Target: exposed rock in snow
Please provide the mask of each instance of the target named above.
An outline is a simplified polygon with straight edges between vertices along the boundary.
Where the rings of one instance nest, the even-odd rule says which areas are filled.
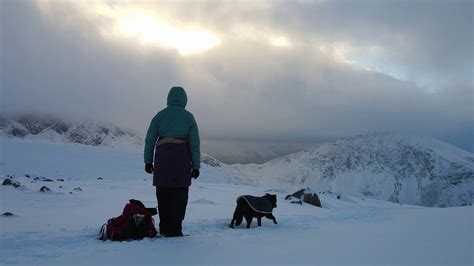
[[[38,190],[41,192],[47,192],[51,191],[47,186],[43,186]]]
[[[322,207],[321,204],[320,200],[317,194],[318,193],[312,192],[310,188],[304,188],[306,189],[301,189],[290,195],[288,195],[284,198],[287,200],[294,200],[295,198],[299,200],[299,201],[294,202],[294,201],[291,202],[294,203],[300,203],[304,202],[318,207]]]
[[[12,186],[16,188],[20,187],[21,186],[20,182],[13,180],[9,178],[5,178],[2,184],[4,186]]]
[[[220,167],[224,164],[218,160],[210,155],[201,153],[201,159],[202,163],[209,165],[213,167]]]

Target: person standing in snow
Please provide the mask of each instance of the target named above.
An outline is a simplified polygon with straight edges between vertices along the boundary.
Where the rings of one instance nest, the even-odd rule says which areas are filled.
[[[169,92],[167,99],[167,107],[162,110],[155,115],[151,122],[146,135],[144,153],[145,171],[150,174],[153,174],[153,184],[156,188],[156,195],[158,203],[158,209],[160,221],[159,226],[161,235],[169,237],[178,236],[182,236],[182,221],[184,220],[188,197],[189,186],[191,185],[191,178],[197,178],[199,175],[200,163],[200,139],[197,124],[192,114],[185,109],[187,102],[187,96],[185,90],[181,87],[173,87]]]

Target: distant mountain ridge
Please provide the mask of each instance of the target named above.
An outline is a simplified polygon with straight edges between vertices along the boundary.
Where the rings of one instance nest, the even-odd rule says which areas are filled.
[[[431,138],[423,137],[404,136],[395,134],[367,134],[320,144],[306,150],[278,158],[263,164],[236,165],[228,166],[231,171],[245,181],[258,185],[272,187],[276,186],[294,189],[304,187],[311,187],[318,191],[332,191],[354,196],[372,198],[417,205],[442,207],[467,205],[472,204],[474,197],[474,154],[462,150],[449,144]]]
[[[416,205],[444,207],[468,205],[474,201],[474,155],[449,144],[427,137],[404,136],[395,134],[367,134],[319,144],[303,151],[280,157],[263,164],[242,164],[228,165],[209,155],[202,154],[202,162],[214,168],[223,170],[247,183],[271,188],[280,187],[292,190],[310,186],[316,191],[330,191],[365,198],[371,198]],[[13,118],[0,117],[0,137],[42,140],[64,143],[78,143],[86,145],[115,147],[142,150],[144,142],[141,134],[131,129],[124,129],[111,124],[95,122],[74,123],[51,117],[30,115]]]
[[[139,151],[143,151],[144,140],[139,132],[131,129],[124,129],[110,123],[90,122],[80,123],[66,122],[61,119],[49,116],[40,115],[24,115],[16,117],[4,117],[0,116],[0,137],[26,139],[44,140],[61,143],[75,143],[92,146],[105,146]],[[201,162],[216,168],[221,168],[224,164],[215,158],[207,154],[201,153]]]
[[[49,116],[29,115],[14,117],[0,117],[0,136],[11,138],[33,139],[46,140],[64,143],[76,143],[94,146],[102,146],[117,147],[133,149],[139,149],[143,144],[143,139],[139,133],[131,129],[124,129],[111,124],[96,122],[89,122],[81,123],[67,122],[61,119]]]

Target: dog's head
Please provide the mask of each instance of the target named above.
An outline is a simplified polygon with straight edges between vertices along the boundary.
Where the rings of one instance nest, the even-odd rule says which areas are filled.
[[[268,198],[271,202],[272,203],[272,207],[275,208],[277,207],[277,199],[276,195],[266,193],[264,197]]]

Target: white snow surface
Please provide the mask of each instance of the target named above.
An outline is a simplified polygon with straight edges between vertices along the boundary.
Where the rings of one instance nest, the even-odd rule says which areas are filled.
[[[318,265],[473,265],[473,207],[431,208],[398,204],[343,195],[338,200],[335,194],[320,194],[323,209],[306,204],[292,204],[283,197],[291,191],[248,185],[217,167],[204,164],[199,178],[193,181],[183,231],[191,235],[180,238],[158,238],[127,242],[100,241],[95,238],[102,224],[111,217],[118,216],[129,199],[134,198],[153,208],[157,205],[151,176],[143,172],[142,154],[103,147],[94,147],[75,144],[41,143],[29,141],[1,140],[0,174],[4,177],[10,175],[24,187],[0,186],[0,213],[11,212],[14,216],[0,216],[0,265],[150,265],[191,264],[219,265],[230,264],[263,265],[295,265],[299,264]],[[278,206],[274,211],[278,225],[264,218],[262,227],[257,227],[255,219],[250,229],[241,226],[235,229],[227,228],[235,207],[235,200],[239,195],[248,194],[259,196],[265,193],[275,193],[278,198]],[[51,192],[38,192],[43,184],[50,188]],[[40,181],[47,177],[54,182]],[[156,227],[160,220],[155,215]],[[78,186],[83,191],[75,191]]]

